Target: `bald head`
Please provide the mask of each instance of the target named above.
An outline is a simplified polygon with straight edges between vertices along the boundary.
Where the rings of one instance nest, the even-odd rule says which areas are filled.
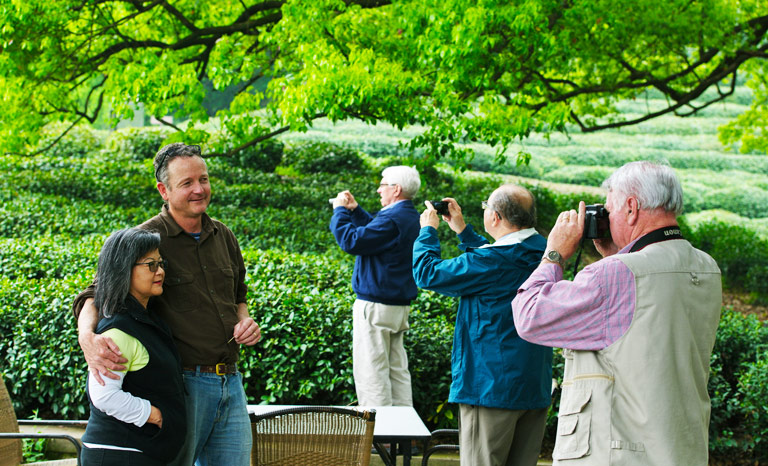
[[[496,189],[491,195],[489,199],[490,207],[512,226],[521,229],[536,227],[536,213],[535,200],[531,192],[525,188],[512,184],[506,184]]]

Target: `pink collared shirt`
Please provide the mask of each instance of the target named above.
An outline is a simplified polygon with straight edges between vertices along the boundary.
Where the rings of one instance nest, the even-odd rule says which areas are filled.
[[[636,289],[634,276],[628,267],[615,256],[609,256],[584,268],[572,281],[562,280],[563,271],[557,264],[543,262],[522,285],[512,303],[516,330],[523,339],[540,345],[578,350],[602,350],[618,340],[628,330],[634,314]],[[632,245],[627,245],[619,254],[627,252]]]

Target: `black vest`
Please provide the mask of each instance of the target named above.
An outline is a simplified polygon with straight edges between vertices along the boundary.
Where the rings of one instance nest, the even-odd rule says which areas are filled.
[[[90,400],[90,416],[86,430],[82,438],[84,442],[139,449],[150,457],[167,462],[175,458],[183,444],[186,434],[185,394],[180,359],[169,329],[154,313],[148,312],[130,295],[125,302],[125,310],[109,318],[100,319],[95,332],[100,333],[112,328],[117,328],[137,339],[146,349],[149,355],[149,363],[140,370],[127,372],[123,380],[123,390],[133,395],[147,400],[161,411],[163,418],[163,429],[148,423],[141,427],[120,421],[96,408]]]

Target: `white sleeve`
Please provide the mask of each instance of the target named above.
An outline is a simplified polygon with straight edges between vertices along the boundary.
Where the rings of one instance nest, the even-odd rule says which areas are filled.
[[[126,423],[131,423],[140,427],[144,425],[150,416],[151,408],[151,404],[148,400],[140,398],[122,390],[122,385],[126,372],[112,372],[120,377],[118,381],[107,377],[102,377],[105,383],[105,386],[100,385],[89,372],[88,381],[88,389],[91,400],[94,406],[106,414]]]

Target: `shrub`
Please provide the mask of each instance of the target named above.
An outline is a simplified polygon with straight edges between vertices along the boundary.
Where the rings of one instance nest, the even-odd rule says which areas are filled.
[[[766,347],[768,347],[768,327],[754,316],[741,314],[724,307],[711,360],[711,371],[709,389],[712,405],[712,412],[710,424],[710,450],[714,456],[728,458],[740,464],[758,464],[754,462],[765,460],[768,453],[768,444],[765,436],[768,425],[765,412],[766,387],[765,382],[768,378],[768,366],[766,362]]]
[[[554,171],[544,174],[543,179],[554,182],[558,182],[598,187],[617,169],[613,167],[593,166],[580,166],[570,165]]]
[[[104,233],[139,224],[150,217],[147,212],[141,209],[124,209],[104,204],[68,199],[58,196],[33,196],[27,194],[19,195],[12,200],[4,202],[0,208],[0,237],[13,238],[36,239],[43,235],[47,236],[58,235],[86,236],[95,233]]]
[[[49,149],[46,151],[46,155],[55,157],[72,158],[81,157],[97,152],[103,147],[105,138],[105,132],[96,130],[87,125],[78,125],[73,128]],[[36,151],[46,148],[56,141],[61,135],[71,125],[68,123],[51,123],[43,131],[42,135],[35,148]]]
[[[70,309],[73,296],[90,281],[92,274],[83,272],[61,280],[10,280],[3,278],[0,282],[0,336],[0,357],[3,361],[2,371],[17,413],[21,417],[29,417],[37,410],[43,418],[82,418],[87,414],[84,386],[86,371],[86,365],[77,343],[77,335]]]
[[[275,168],[282,162],[284,151],[284,144],[278,140],[270,139],[240,151],[231,156],[227,157],[229,164],[233,166],[270,173],[275,171]]]
[[[348,174],[360,174],[367,171],[367,166],[360,153],[355,150],[329,143],[316,143],[312,142],[299,145],[286,152],[283,164],[292,166],[301,173],[308,174],[321,172],[325,173]]]
[[[167,137],[170,131],[164,128],[135,128],[131,127],[114,131],[110,136],[107,142],[107,148],[110,152],[118,154],[123,154],[135,160],[153,159]]]
[[[722,272],[724,281],[729,286],[738,290],[749,291],[759,296],[761,300],[765,301],[768,294],[768,241],[761,239],[755,231],[743,226],[711,220],[699,223],[686,235],[694,246],[707,252],[716,260]]]
[[[719,208],[733,212],[749,218],[763,218],[768,217],[768,191],[756,187],[739,185],[741,186],[728,186],[723,188],[710,190],[704,197],[702,204],[702,209],[710,209]]]

